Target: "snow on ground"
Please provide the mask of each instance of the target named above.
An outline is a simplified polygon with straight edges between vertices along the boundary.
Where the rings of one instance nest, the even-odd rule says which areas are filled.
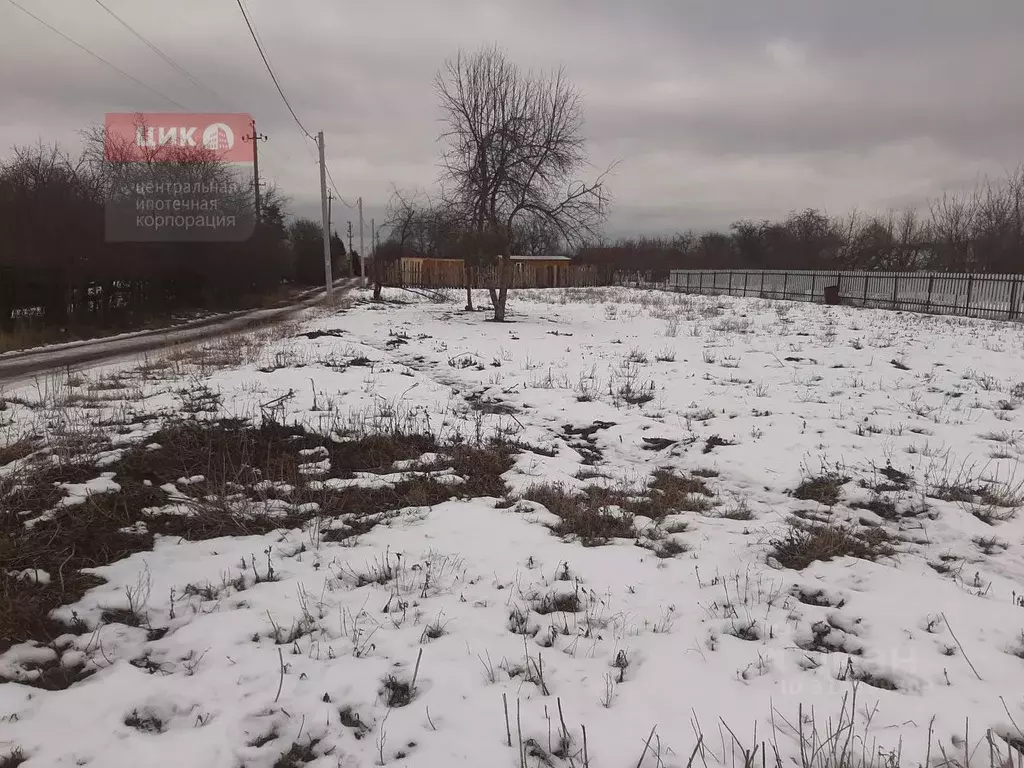
[[[143,413],[215,414],[302,422],[321,432],[426,428],[441,437],[503,434],[524,447],[505,477],[511,499],[467,498],[403,510],[355,539],[328,541],[319,521],[300,529],[193,542],[158,536],[154,548],[90,571],[106,580],[55,616],[87,630],[43,644],[21,643],[0,656],[0,695],[0,751],[20,749],[27,766],[515,766],[753,766],[767,742],[766,762],[826,766],[844,749],[870,764],[908,763],[985,761],[1009,742],[1024,745],[1024,529],[1020,516],[1024,327],[1013,324],[732,298],[696,297],[623,289],[519,291],[507,325],[397,292],[387,297],[413,303],[363,304],[309,321],[294,335],[268,343],[254,362],[162,377],[124,365],[94,373],[93,382],[44,383],[0,396],[9,443],[30,430],[132,414],[114,439],[117,450],[148,439],[158,428]],[[536,501],[515,500],[548,483],[570,490],[597,485],[639,495],[659,468],[702,478],[715,500],[660,520],[635,518],[632,534],[595,547],[552,535],[559,518]],[[792,515],[811,523],[887,532],[893,552],[874,561],[844,556],[795,570],[774,556],[793,533]],[[462,483],[436,454],[377,473],[314,481],[328,488],[393,486],[417,475]],[[117,473],[100,461],[93,481],[66,484],[60,507],[119,491]],[[98,671],[65,691],[30,685],[46,662]],[[168,486],[168,503],[189,514],[182,491],[204,479],[198,471]],[[303,472],[318,479],[330,468],[328,457],[312,449],[302,455]],[[46,586],[62,576],[21,570],[15,577]],[[831,719],[841,746],[821,746]],[[18,477],[20,458],[0,470],[0,477]],[[137,622],[110,622],[112,610],[137,616]]]

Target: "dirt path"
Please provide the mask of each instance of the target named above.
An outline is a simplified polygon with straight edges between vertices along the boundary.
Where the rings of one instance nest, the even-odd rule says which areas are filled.
[[[94,340],[0,356],[0,387],[13,387],[41,374],[57,370],[70,370],[85,366],[117,361],[174,345],[200,342],[223,335],[248,331],[275,322],[287,319],[323,301],[326,293],[322,291],[289,306],[257,310],[226,318],[215,318],[181,328],[143,332],[125,337]],[[337,282],[334,296],[343,295],[358,285],[358,279]]]

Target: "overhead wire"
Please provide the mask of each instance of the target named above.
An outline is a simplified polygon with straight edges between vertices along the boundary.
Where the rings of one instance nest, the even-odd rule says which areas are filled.
[[[186,78],[196,87],[213,96],[219,105],[235,112],[243,111],[237,109],[226,99],[210,86],[195,76],[135,28],[127,21],[115,12],[101,0],[93,0],[96,4],[180,74]],[[268,147],[263,150],[273,157],[281,155],[287,160],[294,161],[293,157],[287,152],[283,150],[277,151],[272,147]]]
[[[338,189],[332,177],[329,168],[325,165],[325,169],[327,177],[334,192],[337,197],[344,205],[350,209],[355,209],[357,206],[347,202]]]
[[[270,64],[263,45],[247,11],[244,0],[235,0],[251,36],[259,52],[265,66],[279,94],[289,111],[296,124],[306,137],[318,144],[318,139],[311,135],[299,119],[296,113],[284,92]],[[346,201],[339,191],[331,176],[325,160],[324,164],[326,173],[332,188],[339,200],[350,209],[355,209],[354,205]],[[314,162],[319,164],[319,160],[313,156],[312,152],[308,145],[304,145]]]
[[[22,6],[15,0],[6,0],[12,5],[51,31],[116,72],[184,111],[189,111],[186,107],[160,91],[118,67],[61,31]]]
[[[35,14],[14,0],[7,0],[7,2],[56,35],[122,76],[185,112],[193,111],[161,91],[122,69]],[[95,3],[195,86],[211,94],[222,103],[226,102],[217,92],[194,76],[100,0],[94,0]],[[270,64],[258,35],[250,19],[242,0],[236,0],[247,27],[276,88],[295,122],[306,138],[316,141],[299,119],[286,96]],[[344,199],[330,175],[330,169],[325,167],[332,187],[339,200],[350,209],[356,207]],[[308,145],[304,145],[314,162],[318,162],[312,154]]]
[[[255,43],[266,68],[278,92],[296,123],[308,139],[316,141],[299,119],[286,96],[269,62],[262,45],[250,20],[247,12],[242,0],[236,0],[237,4],[252,38]]]
[[[147,38],[139,32],[130,24],[106,5],[102,0],[93,0],[96,4],[167,63],[197,87],[209,93],[221,103],[226,102],[217,92],[199,80]]]

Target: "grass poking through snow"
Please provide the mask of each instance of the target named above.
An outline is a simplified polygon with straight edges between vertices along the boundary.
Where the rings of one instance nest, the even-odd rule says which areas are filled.
[[[811,523],[795,518],[786,532],[771,542],[769,547],[770,555],[784,567],[800,571],[817,561],[826,562],[836,558],[851,557],[872,561],[895,554],[896,550],[890,536],[882,528],[861,528],[843,522]]]

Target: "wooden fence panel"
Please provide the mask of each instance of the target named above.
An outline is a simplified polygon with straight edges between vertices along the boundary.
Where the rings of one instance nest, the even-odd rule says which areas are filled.
[[[509,270],[508,288],[513,289],[564,287],[593,287],[611,284],[611,273],[597,265],[558,264],[554,267],[545,264],[513,263]],[[462,263],[423,261],[388,264],[384,269],[382,284],[387,286],[429,289],[465,289],[467,273]],[[499,288],[499,266],[477,268],[473,273],[473,289]]]

